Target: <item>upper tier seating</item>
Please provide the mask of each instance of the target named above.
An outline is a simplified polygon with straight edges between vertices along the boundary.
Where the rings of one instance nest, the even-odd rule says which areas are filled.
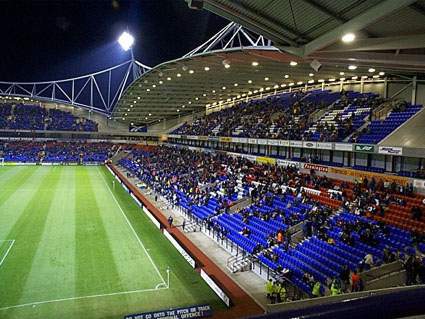
[[[229,108],[215,112],[196,120],[191,124],[186,123],[174,131],[175,134],[228,136],[284,139],[322,141],[326,142],[335,141],[343,141],[366,123],[375,108],[382,103],[382,99],[373,93],[343,92],[333,92],[325,90],[316,90],[305,93],[284,93],[263,99],[253,100],[249,102],[243,102]],[[315,115],[327,110],[318,120],[313,122]]]
[[[108,143],[99,143],[71,142],[67,143],[61,142],[44,142],[22,141],[11,141],[9,142],[0,142],[0,157],[3,157],[6,162],[16,162],[39,163],[43,162],[54,163],[70,163],[105,162],[112,154],[116,147],[114,144]]]
[[[25,105],[21,104],[17,105],[0,104],[0,129],[29,130],[71,131],[83,131],[94,132],[98,131],[98,124],[91,120],[74,116],[72,113],[57,109],[49,109],[36,105]]]
[[[419,111],[421,110],[422,106],[418,105],[404,105],[404,103],[402,107],[395,107],[393,111],[382,121],[378,120],[374,120],[361,132],[355,136],[351,137],[351,142],[374,144],[379,142],[391,133],[397,128],[404,123]]]
[[[327,112],[305,132],[306,134],[310,133],[310,135],[305,135],[305,139],[316,141],[342,141],[358,129],[365,123],[367,118],[375,107],[381,103],[381,99],[377,98],[377,95],[370,93],[361,94],[356,92],[347,92],[345,96],[334,105],[331,110]]]

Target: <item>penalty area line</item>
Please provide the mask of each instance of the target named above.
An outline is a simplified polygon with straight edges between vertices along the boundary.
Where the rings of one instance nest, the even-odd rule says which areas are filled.
[[[104,294],[90,295],[77,297],[73,297],[57,299],[28,303],[4,307],[0,308],[0,311],[11,309],[27,307],[31,306],[33,307],[39,305],[54,303],[60,302],[71,301],[96,298],[113,296],[133,294],[137,293],[150,292],[169,289],[168,287],[159,288],[157,284],[156,288],[152,288],[135,290],[119,292]],[[158,284],[161,285],[162,283]]]
[[[0,266],[2,265],[9,253],[13,246],[15,242],[15,240],[1,240],[0,242],[9,242],[11,243],[6,251],[4,255],[0,261]]]
[[[111,189],[104,176],[98,169],[97,171],[105,183],[108,190],[112,196],[112,197],[122,214],[127,223],[142,249],[143,249],[154,268],[157,273],[165,286],[167,286],[167,284],[164,278],[161,274],[158,268],[154,262],[146,248],[140,238],[137,234],[135,230],[121,206],[117,200],[114,193],[111,190]]]

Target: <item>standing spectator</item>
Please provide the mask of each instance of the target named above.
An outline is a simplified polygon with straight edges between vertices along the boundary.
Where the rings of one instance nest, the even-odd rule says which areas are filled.
[[[344,265],[340,273],[340,277],[342,282],[342,289],[343,291],[347,291],[347,287],[349,286],[350,280],[350,270],[348,266],[346,265]]]
[[[419,264],[418,271],[419,282],[422,284],[425,284],[425,258],[421,259],[423,260],[419,260]]]
[[[361,291],[361,280],[360,275],[356,272],[358,271],[354,270],[351,275],[351,292],[356,292]]]
[[[340,295],[342,292],[342,285],[340,279],[336,278],[335,277],[332,281],[330,288],[331,294],[331,296]]]
[[[284,285],[282,281],[279,286],[278,302],[280,303],[281,302],[285,302],[286,300],[286,294],[287,296],[286,287],[285,289]]]
[[[415,279],[416,275],[415,270],[415,258],[413,255],[409,255],[403,263],[404,268],[406,272],[406,286],[414,284],[416,280]]]
[[[269,279],[266,283],[265,287],[267,299],[270,300],[270,304],[272,300],[273,288],[273,284],[272,279]]]
[[[168,217],[168,221],[169,227],[172,227],[173,222],[173,218],[171,215]]]
[[[312,297],[314,298],[323,296],[322,295],[322,291],[321,293],[322,287],[322,286],[320,282],[320,281],[317,280],[314,284],[312,290]]]

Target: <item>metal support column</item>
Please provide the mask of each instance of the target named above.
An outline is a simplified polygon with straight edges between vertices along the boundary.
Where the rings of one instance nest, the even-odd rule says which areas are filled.
[[[412,80],[412,91],[411,104],[414,105],[416,104],[417,86],[417,78],[415,75]]]

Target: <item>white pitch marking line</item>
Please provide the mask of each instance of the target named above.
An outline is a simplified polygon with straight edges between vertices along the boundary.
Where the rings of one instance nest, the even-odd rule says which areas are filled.
[[[3,240],[6,241],[11,242],[11,243],[8,248],[2,259],[0,261],[0,266],[1,266],[9,253],[15,242],[15,240]]]
[[[115,196],[111,190],[105,178],[101,172],[100,174],[99,168],[97,171],[107,186],[107,188],[111,194],[114,200],[132,231],[140,245],[143,249],[148,257],[148,258],[154,267],[154,268],[160,277],[164,285],[167,285],[166,282],[160,272],[156,265],[153,261],[150,255],[137,234],[127,217],[120,205]]]
[[[17,305],[0,308],[0,311],[8,310],[9,309],[20,308],[29,306],[33,306],[52,303],[67,301],[86,299],[90,299],[95,298],[112,296],[138,293],[154,291],[169,289],[166,287],[163,288],[153,288],[136,290],[120,292],[117,292],[105,294],[90,295],[86,296],[74,297],[64,298],[51,300],[35,302]]]

